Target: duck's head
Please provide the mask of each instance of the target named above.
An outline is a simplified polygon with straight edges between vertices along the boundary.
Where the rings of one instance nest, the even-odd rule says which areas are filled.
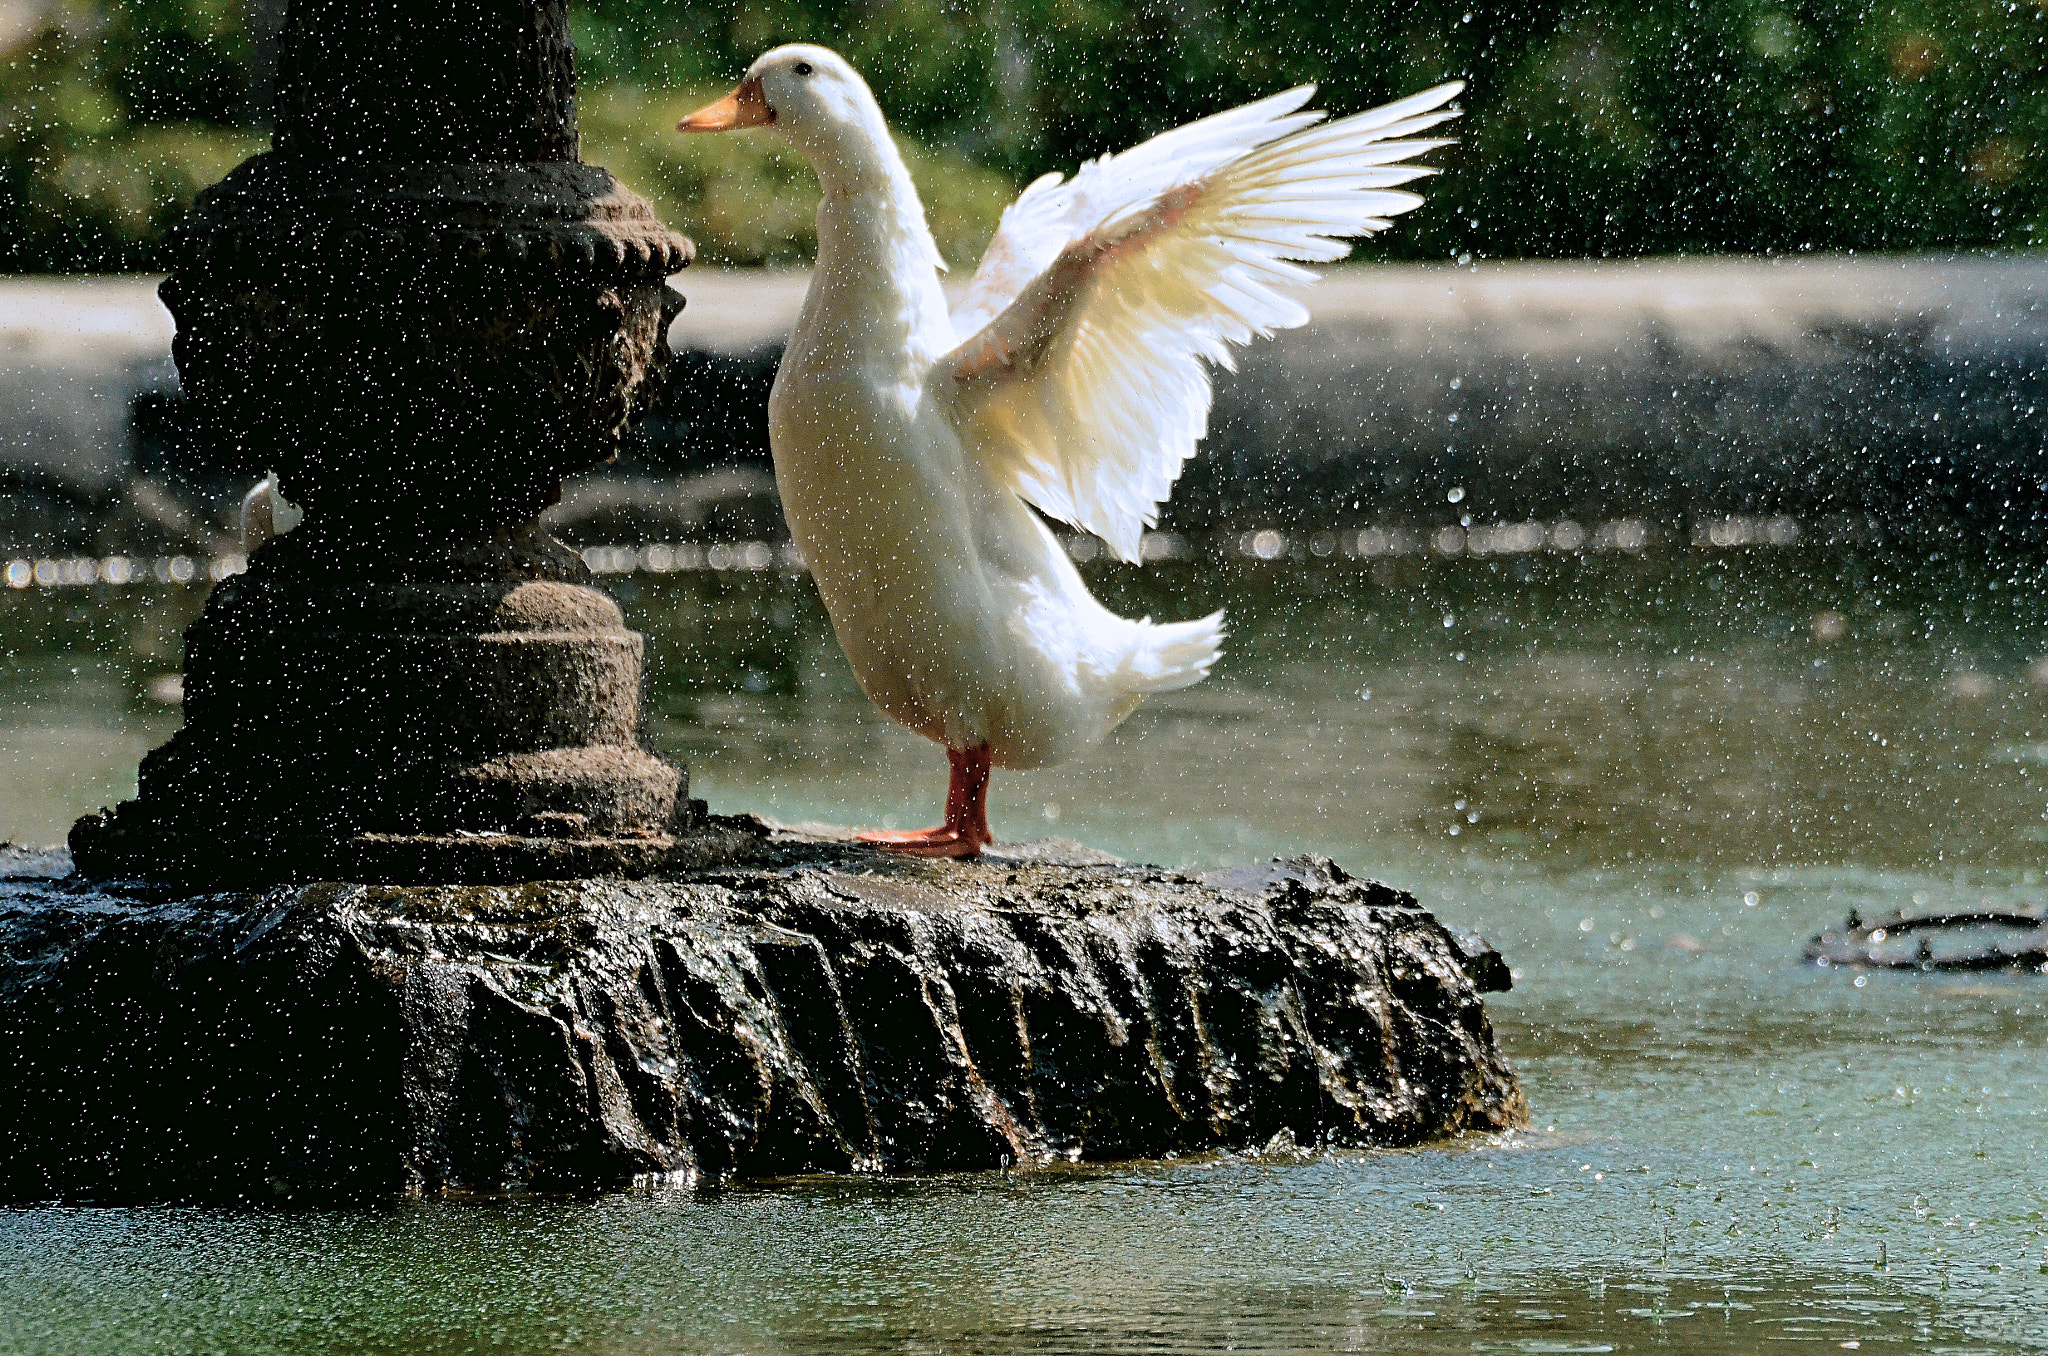
[[[774,48],[755,61],[738,87],[725,98],[696,111],[677,125],[683,133],[710,132],[764,127],[781,136],[822,171],[857,154],[858,150],[877,141],[887,144],[887,130],[879,108],[866,82],[844,59],[825,47],[807,44],[793,44]]]

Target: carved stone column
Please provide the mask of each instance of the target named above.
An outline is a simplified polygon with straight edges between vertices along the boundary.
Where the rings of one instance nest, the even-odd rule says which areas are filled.
[[[702,819],[682,772],[640,747],[641,643],[572,553],[535,524],[568,474],[608,460],[653,393],[679,297],[664,285],[692,249],[604,169],[579,162],[566,0],[289,0],[280,47],[274,144],[204,194],[174,244],[174,270],[160,293],[179,324],[173,356],[206,436],[235,441],[279,473],[283,495],[307,510],[302,526],[257,551],[246,574],[223,582],[187,634],[185,728],[143,762],[138,800],[79,821],[71,845],[84,873],[202,879],[500,880],[652,869],[673,859]]]

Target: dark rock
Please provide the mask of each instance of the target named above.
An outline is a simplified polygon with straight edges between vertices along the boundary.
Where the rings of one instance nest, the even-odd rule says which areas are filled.
[[[1480,933],[1464,930],[1452,930],[1452,938],[1458,950],[1460,962],[1480,992],[1509,992],[1513,986],[1513,972],[1504,958]]]
[[[924,1172],[1053,1160],[1112,1159],[1271,1143],[1389,1145],[1523,1124],[1527,1110],[1453,936],[1408,895],[1311,863],[1217,883],[1145,866],[1079,863],[1058,847],[959,863],[909,861],[787,836],[761,843],[744,864],[648,878],[542,882],[503,887],[314,884],[199,896],[163,886],[15,876],[0,889],[0,1199],[127,1199],[546,1188],[826,1171]]]
[[[1291,859],[1275,858],[1270,863],[1217,869],[1203,874],[1200,881],[1216,889],[1258,894],[1277,889],[1284,891],[1292,884],[1318,891],[1352,882],[1353,878],[1328,857],[1310,855]],[[1449,931],[1457,959],[1480,992],[1506,992],[1512,989],[1512,974],[1505,960],[1485,939],[1473,931]],[[1389,887],[1370,885],[1366,888],[1384,890]],[[1400,896],[1412,904],[1412,897]]]

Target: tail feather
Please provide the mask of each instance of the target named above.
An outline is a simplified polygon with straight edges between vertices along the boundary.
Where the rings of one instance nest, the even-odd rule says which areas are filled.
[[[1149,619],[1135,622],[1130,644],[1113,674],[1113,684],[1128,695],[1137,696],[1186,688],[1202,680],[1221,653],[1224,613],[1220,611],[1203,618],[1186,623],[1154,624]]]

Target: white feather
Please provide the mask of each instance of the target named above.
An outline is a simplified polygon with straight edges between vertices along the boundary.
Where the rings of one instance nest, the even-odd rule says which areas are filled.
[[[1088,162],[1070,182],[1049,174],[1032,185],[1009,211],[952,320],[966,339],[942,364],[960,389],[955,416],[962,438],[1000,480],[1047,514],[1098,534],[1121,560],[1137,561],[1141,536],[1205,431],[1212,396],[1208,364],[1232,366],[1230,346],[1307,322],[1309,312],[1291,292],[1316,276],[1290,261],[1329,262],[1349,254],[1348,238],[1372,233],[1423,200],[1395,186],[1436,171],[1401,161],[1447,143],[1414,137],[1457,113],[1443,106],[1463,88],[1455,82],[1349,118],[1323,123],[1321,113],[1298,111],[1314,91],[1306,86],[1163,134],[1125,153]]]

